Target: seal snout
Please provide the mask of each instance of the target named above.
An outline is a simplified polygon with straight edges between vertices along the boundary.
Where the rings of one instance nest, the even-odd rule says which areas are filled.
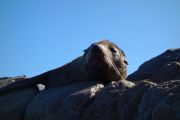
[[[91,52],[98,54],[101,54],[102,52],[102,51],[99,45],[97,44],[93,44],[91,50]]]

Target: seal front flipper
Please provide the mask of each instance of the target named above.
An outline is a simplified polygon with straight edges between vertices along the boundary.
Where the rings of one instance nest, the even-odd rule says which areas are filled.
[[[10,84],[2,88],[0,88],[0,95],[1,95],[13,92],[27,88],[33,87],[33,81],[34,83],[33,79],[26,79],[24,80],[18,81]]]
[[[22,90],[28,88],[37,88],[38,91],[37,84],[46,84],[46,73],[43,73],[43,74],[30,78],[25,79],[23,80],[17,81],[6,86],[2,88],[0,88],[0,95],[2,95],[13,92],[20,90]]]

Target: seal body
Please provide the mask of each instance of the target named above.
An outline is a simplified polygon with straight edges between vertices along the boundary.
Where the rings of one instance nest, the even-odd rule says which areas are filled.
[[[83,55],[77,58],[61,67],[46,72],[34,77],[19,81],[18,81],[0,89],[0,93],[4,93],[8,92],[22,89],[30,87],[34,87],[38,84],[42,84],[45,85],[46,89],[51,88],[57,87],[76,82],[86,81],[91,80],[96,81],[100,81],[104,83],[107,83],[111,81],[116,81],[126,79],[126,68],[127,62],[125,59],[125,55],[123,51],[121,49],[111,42],[107,40],[103,40],[92,44],[85,50]]]

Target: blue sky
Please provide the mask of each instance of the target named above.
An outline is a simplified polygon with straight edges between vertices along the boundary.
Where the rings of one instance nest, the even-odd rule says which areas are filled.
[[[134,72],[139,66],[139,65],[153,57],[155,57],[169,48],[175,48],[180,47],[180,0],[0,0],[0,77],[9,76],[26,75],[30,77],[58,67],[66,63],[83,54],[83,50],[94,42],[104,39],[109,39],[125,51],[129,63],[128,68],[128,74]]]

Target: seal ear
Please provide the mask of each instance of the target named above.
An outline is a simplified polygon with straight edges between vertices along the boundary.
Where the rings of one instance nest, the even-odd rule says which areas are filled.
[[[128,63],[126,59],[124,59],[124,62],[127,66],[128,64]]]

